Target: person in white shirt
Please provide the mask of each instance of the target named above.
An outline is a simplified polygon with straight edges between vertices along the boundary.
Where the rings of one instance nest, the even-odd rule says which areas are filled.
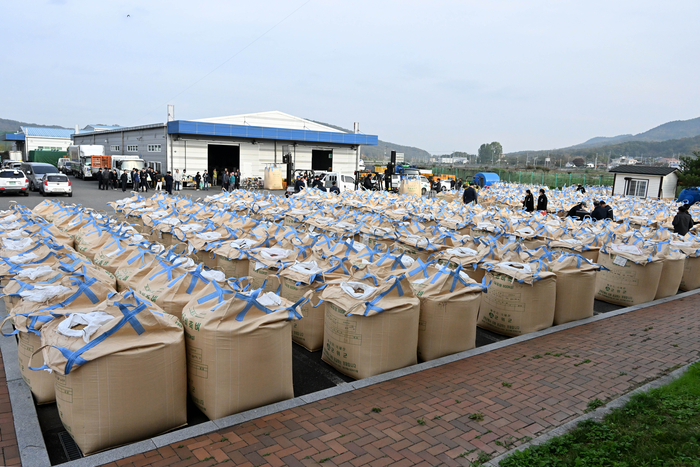
[[[173,177],[174,181],[174,187],[175,191],[180,191],[181,189],[182,174],[180,173],[179,169],[176,169]]]

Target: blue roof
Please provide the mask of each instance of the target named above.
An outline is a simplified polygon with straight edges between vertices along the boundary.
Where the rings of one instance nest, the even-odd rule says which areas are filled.
[[[5,134],[5,140],[8,141],[23,141],[25,140],[25,136],[22,132],[18,134]]]
[[[20,127],[26,136],[42,137],[46,137],[65,138],[70,139],[74,133],[73,129],[42,128],[38,127],[24,127]]]
[[[184,134],[248,138],[253,139],[263,139],[293,141],[316,142],[357,145],[378,145],[378,136],[352,133],[303,130],[266,127],[243,125],[224,124],[179,120],[168,122],[168,134]]]

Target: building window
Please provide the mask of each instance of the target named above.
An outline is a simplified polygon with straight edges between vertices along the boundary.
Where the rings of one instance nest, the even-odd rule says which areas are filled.
[[[138,152],[138,145],[127,145],[127,151],[130,152]]]
[[[149,144],[148,147],[148,152],[161,152],[161,145],[159,144]]]
[[[120,146],[118,145],[112,145],[111,144],[110,149],[112,152],[116,152],[120,151]]]
[[[635,197],[646,198],[647,192],[648,180],[630,179],[628,182],[626,191],[624,195]]]

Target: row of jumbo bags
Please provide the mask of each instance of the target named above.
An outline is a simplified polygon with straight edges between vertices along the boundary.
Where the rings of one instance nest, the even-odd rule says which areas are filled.
[[[230,224],[231,228],[213,223],[208,227],[202,224],[189,223],[182,227],[192,228],[180,230],[180,235],[196,253],[198,258],[211,267],[217,266],[223,269],[228,276],[239,277],[250,275],[254,280],[254,285],[259,286],[270,270],[276,271],[275,263],[293,261],[298,258],[291,252],[292,257],[285,257],[285,252],[272,256],[263,248],[252,248],[263,244],[270,245],[270,236],[261,225],[243,217]],[[534,229],[528,226],[515,229],[511,224],[507,235],[496,235],[499,241],[516,238],[518,243],[527,248],[545,245],[554,249],[581,254],[593,261],[597,261],[600,247],[614,241],[659,243],[668,240],[672,246],[688,256],[687,260],[675,257],[676,272],[682,262],[684,269],[681,290],[695,289],[693,270],[698,255],[697,240],[691,236],[685,239],[673,239],[666,229],[652,229],[644,227],[639,230],[626,229],[624,225],[611,224],[609,230],[592,231],[583,229],[572,235],[562,235],[555,239],[541,240],[533,236]],[[401,227],[404,231],[399,242],[363,234],[361,238],[369,245],[377,245],[387,248],[400,248],[415,257],[426,258],[434,254],[439,258],[455,248],[447,248],[451,245],[466,245],[465,235],[453,234],[441,238],[442,244],[437,237],[426,238]],[[643,302],[653,288],[647,287],[642,288],[648,293],[631,293],[626,290],[634,287],[637,273],[620,275],[614,287],[609,287],[599,298],[624,305]],[[494,235],[494,223],[481,221],[470,233],[481,236],[471,238],[473,246]],[[314,241],[309,234],[303,240],[288,226],[279,237],[282,241],[293,233],[299,247],[310,247]],[[319,230],[326,225],[318,217],[312,216],[304,221]],[[640,258],[631,257],[629,268],[633,270],[633,264],[647,264],[647,256],[637,254]],[[668,295],[662,286],[656,297]],[[337,229],[342,222],[336,222],[332,227]],[[233,240],[221,241],[233,236],[239,237]],[[250,255],[257,250],[263,255]],[[260,239],[264,234],[267,238],[263,243]],[[377,227],[372,232],[376,232],[383,227]],[[653,270],[655,266],[651,265],[647,270]],[[672,260],[666,258],[665,264]],[[466,266],[466,259],[461,262]]]
[[[601,246],[598,237],[615,233],[630,232],[635,230],[629,219],[621,224],[608,221],[596,222],[589,221],[580,222],[569,219],[560,219],[553,216],[527,216],[513,210],[479,207],[468,209],[427,213],[419,216],[425,223],[411,221],[411,217],[416,215],[417,206],[397,207],[390,206],[375,215],[350,211],[318,203],[314,205],[309,204],[302,208],[290,206],[275,208],[278,215],[277,220],[283,220],[285,225],[299,229],[310,228],[348,236],[356,235],[371,246],[376,242],[389,243],[397,242],[407,248],[412,247],[426,256],[453,244],[453,236],[461,234],[477,237],[488,235],[500,238],[516,237],[530,247],[543,245],[553,242],[567,242],[597,248]],[[251,218],[221,211],[189,201],[153,198],[137,202],[132,202],[117,207],[129,217],[161,232],[165,242],[174,235],[191,243],[198,241],[188,234],[195,234],[197,229],[206,229],[206,223],[210,221],[222,227],[240,228],[242,217],[248,222],[257,222]],[[669,239],[673,234],[665,228],[660,229],[636,225],[644,235],[658,240]],[[193,216],[203,224],[192,223]],[[213,236],[222,235],[218,232],[211,232]],[[588,245],[593,238],[597,244]],[[201,245],[193,245],[198,251]],[[259,211],[249,215],[258,216]],[[206,247],[211,247],[214,242],[210,242]],[[183,224],[186,229],[177,228]],[[435,216],[442,213],[441,219]]]
[[[415,363],[417,348],[421,349],[421,358],[428,359],[430,351],[439,356],[446,349],[431,349],[429,344],[448,342],[446,330],[459,329],[454,323],[464,325],[464,332],[455,333],[459,346],[457,350],[447,349],[447,353],[468,348],[469,342],[464,336],[475,332],[475,322],[478,318],[479,308],[483,310],[480,325],[485,327],[492,325],[501,332],[515,334],[551,325],[550,308],[537,310],[537,299],[550,303],[569,294],[556,292],[563,283],[556,275],[554,279],[537,263],[534,267],[525,262],[503,262],[495,264],[488,277],[492,284],[502,280],[502,285],[492,301],[488,301],[489,293],[482,296],[479,284],[464,285],[469,282],[463,271],[458,271],[459,266],[451,268],[447,265],[427,265],[416,262],[406,266],[400,256],[388,260],[394,272],[400,276],[386,277],[387,272],[373,274],[373,261],[368,261],[364,274],[358,277],[338,279],[339,284],[331,284],[331,280],[320,283],[317,288],[323,287],[317,300],[323,300],[327,303],[311,303],[311,309],[322,311],[323,325],[324,359],[342,371],[354,377],[364,377]],[[421,331],[439,330],[423,311],[431,309],[431,303],[423,304],[420,299],[430,295],[429,291],[418,289],[431,287],[442,292],[448,282],[453,293],[457,289],[467,297],[471,306],[461,305],[454,308],[458,311],[455,322],[449,323],[439,333],[440,339],[428,339],[421,343]],[[188,340],[194,341],[205,323],[199,319],[206,309],[202,310],[199,303],[190,307],[191,301],[185,307],[182,318],[188,332]],[[201,355],[198,347],[194,347],[194,353],[188,353],[190,375],[199,373],[199,378],[208,377],[211,361]],[[317,266],[323,268],[323,263],[308,261],[299,267],[297,280],[292,286],[302,285],[306,276],[312,284],[311,275],[318,275]],[[221,307],[218,297],[237,293],[234,288],[220,285],[216,281],[206,286],[212,289],[207,295],[213,294],[210,300],[216,300],[213,308]],[[286,312],[286,318],[280,327],[290,333],[307,335],[307,331],[293,330],[292,325],[313,321],[305,319],[311,316],[312,311],[307,309],[307,316],[301,321],[289,321],[290,311]],[[401,330],[393,340],[386,339],[375,342],[370,338],[387,327]],[[518,294],[517,286],[530,293],[514,310],[511,292]],[[282,304],[283,298],[262,290],[257,292],[260,299]],[[446,319],[448,302],[432,299],[433,307],[442,311],[438,316]],[[382,343],[388,344],[383,358],[377,358],[377,354],[367,350]],[[242,315],[240,310],[235,316],[252,330],[257,325],[248,323],[245,318],[249,311]],[[290,352],[291,339],[285,335],[282,339]],[[291,375],[291,355],[277,354],[288,360]],[[248,304],[251,300],[248,294],[242,301]],[[269,326],[266,321],[259,323],[263,329]],[[268,251],[272,258],[281,252]],[[532,276],[532,285],[528,284],[528,274]],[[251,350],[254,359],[259,350]],[[252,305],[253,310],[259,310],[259,305]],[[291,378],[289,378],[288,390],[291,391]],[[187,317],[188,309],[195,312]],[[534,309],[526,306],[531,303],[535,305]],[[275,277],[274,273],[269,281],[273,283]],[[416,341],[407,338],[416,335]],[[491,320],[491,324],[487,323],[486,315]],[[137,295],[132,297],[147,301]],[[592,313],[592,299],[591,306],[587,312]],[[280,396],[278,400],[292,396]],[[241,355],[241,348],[235,354]],[[367,345],[362,346],[363,338]],[[387,260],[387,255],[380,256]],[[203,394],[200,386],[199,395]]]
[[[527,248],[546,245],[551,248],[580,254],[595,262],[600,248],[615,241],[634,242],[663,242],[668,240],[676,250],[680,250],[689,257],[684,262],[679,258],[675,259],[676,271],[682,262],[685,271],[681,286],[682,291],[694,288],[692,270],[699,251],[696,238],[687,235],[685,239],[673,239],[671,233],[664,229],[654,229],[643,227],[639,230],[630,229],[626,226],[606,223],[605,228],[594,231],[586,223],[571,225],[571,220],[566,220],[566,227],[579,227],[579,231],[561,235],[556,224],[552,226],[549,221],[539,227],[545,228],[545,234],[554,234],[554,238],[535,237],[536,230],[528,225],[506,223],[507,235],[495,231],[494,218],[487,221],[480,217],[480,222],[469,231],[475,236],[471,240],[474,245],[495,235],[499,242],[512,243],[512,238]],[[258,287],[268,272],[267,266],[275,270],[273,263],[293,261],[297,258],[285,258],[283,254],[273,258],[266,254],[256,256],[254,262],[249,262],[251,248],[263,244],[270,245],[270,234],[258,224],[245,217],[229,220],[231,227],[221,226],[214,222],[209,225],[189,223],[178,228],[180,238],[188,242],[190,249],[195,251],[198,258],[210,267],[220,266],[229,276],[238,277],[250,275]],[[404,226],[399,227],[402,231],[398,241],[380,237],[382,231],[389,229],[384,226],[376,226],[370,231],[377,235],[369,234],[353,235],[371,245],[378,245],[384,248],[399,248],[411,255],[426,260],[430,255],[445,256],[445,251],[455,249],[448,246],[467,245],[467,237],[456,234],[428,237],[415,230],[409,230]],[[309,216],[292,226],[296,228],[306,225],[340,235],[337,229],[358,228],[343,221],[332,223],[332,218]],[[621,304],[639,303],[640,299],[626,293],[624,277],[631,276],[622,274],[613,293],[604,294],[599,298],[615,301]],[[292,233],[298,241],[296,246],[310,247],[313,242],[308,234],[304,241],[288,226],[279,237],[283,240]],[[641,265],[647,264],[646,255],[641,258],[631,258],[630,269],[637,259]],[[224,242],[233,236],[238,238]],[[261,242],[263,235],[268,238]],[[668,295],[662,291],[658,295]],[[164,231],[165,238],[169,238]],[[654,269],[653,265],[647,269]]]
[[[227,210],[252,217],[276,221],[282,219],[293,223],[296,219],[313,216],[327,217],[357,216],[372,213],[389,220],[404,222],[423,222],[444,225],[462,221],[474,225],[481,220],[479,216],[509,221],[518,218],[535,220],[539,224],[545,223],[566,222],[554,216],[528,215],[520,210],[501,204],[497,206],[471,205],[466,206],[460,203],[446,203],[439,200],[408,197],[379,196],[375,193],[347,193],[338,197],[312,190],[307,190],[301,194],[288,199],[249,193],[241,191],[207,197],[202,203],[184,199],[159,195],[147,200],[137,195],[113,204],[118,213],[140,217],[142,214],[167,213],[169,208],[176,209],[179,213],[196,214],[201,217],[211,216],[218,211]],[[618,197],[605,199],[614,204],[617,219],[624,221],[626,227],[652,226],[656,228],[660,225],[670,227],[670,221],[675,213],[677,205],[666,200],[647,200],[641,201],[631,198]],[[553,190],[548,193],[552,206],[560,200],[567,208],[578,202],[604,198],[604,193],[594,193],[590,196],[567,190]],[[505,185],[483,191],[482,195],[498,201],[511,196],[518,198],[517,208],[526,185],[509,186]]]

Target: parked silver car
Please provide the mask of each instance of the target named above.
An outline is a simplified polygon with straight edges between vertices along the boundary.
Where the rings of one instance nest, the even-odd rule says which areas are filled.
[[[54,166],[46,163],[30,162],[26,162],[22,164],[21,170],[25,173],[29,181],[29,189],[32,191],[38,191],[43,182],[43,178],[50,173],[58,173],[58,169]]]

